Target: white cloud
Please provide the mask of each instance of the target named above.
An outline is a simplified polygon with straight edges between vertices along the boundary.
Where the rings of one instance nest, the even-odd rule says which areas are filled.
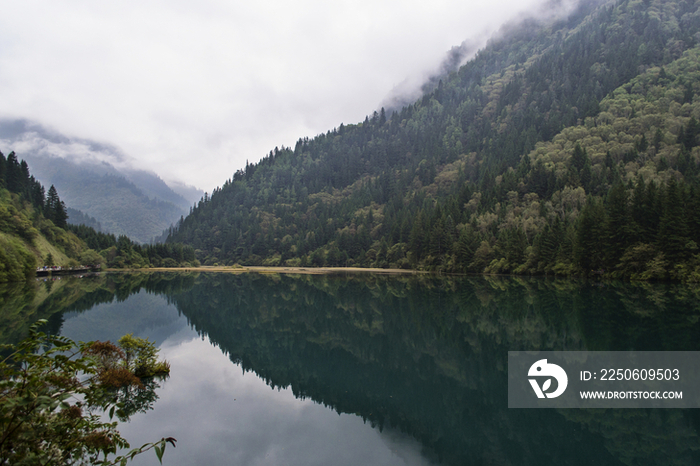
[[[391,90],[411,75],[419,75],[438,65],[447,50],[466,39],[496,30],[500,24],[542,4],[545,0],[408,1],[404,0],[341,0],[334,2],[316,0],[239,2],[216,0],[195,2],[153,0],[98,2],[83,0],[25,0],[4,5],[0,25],[0,117],[29,118],[71,136],[93,139],[118,146],[142,168],[155,171],[165,179],[177,179],[210,190],[226,181],[247,159],[255,162],[276,146],[293,145],[298,138],[324,132],[342,123],[356,123],[374,110]]]

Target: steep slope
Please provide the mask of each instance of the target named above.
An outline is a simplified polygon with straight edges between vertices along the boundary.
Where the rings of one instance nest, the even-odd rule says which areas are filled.
[[[343,125],[311,140],[300,140],[294,148],[277,148],[256,165],[249,165],[202,202],[171,232],[170,239],[193,245],[206,263],[237,262],[253,264],[401,266],[463,272],[560,273],[601,273],[648,278],[699,278],[700,256],[696,256],[700,218],[697,167],[698,101],[696,36],[700,31],[699,2],[675,0],[622,1],[600,5],[584,1],[567,19],[551,24],[523,23],[494,40],[471,61],[441,81],[435,90],[393,115],[376,112],[359,125]],[[684,271],[670,264],[684,259]]]
[[[101,225],[103,230],[118,235],[126,235],[142,243],[149,242],[151,238],[159,234],[186,213],[184,199],[177,205],[157,197],[149,197],[143,190],[116,171],[110,171],[101,175],[90,166],[82,166],[64,159],[27,156],[27,158],[39,180],[48,185],[53,184],[61,193],[67,205],[95,218]]]
[[[75,235],[56,226],[44,217],[38,208],[19,195],[0,187],[0,282],[21,281],[34,277],[37,266],[46,265],[76,266],[81,263],[88,264],[100,263],[102,259]],[[0,184],[4,185],[4,180]]]

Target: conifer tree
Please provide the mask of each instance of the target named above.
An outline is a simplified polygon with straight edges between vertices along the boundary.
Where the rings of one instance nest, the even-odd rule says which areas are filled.
[[[1,151],[0,153],[0,188],[6,186],[6,159],[3,153]]]
[[[577,242],[575,255],[577,262],[585,274],[603,267],[603,258],[601,245],[604,238],[604,226],[606,218],[606,213],[602,203],[593,198],[589,198],[579,217],[577,235]]]
[[[607,219],[606,226],[606,240],[607,258],[608,266],[612,267],[617,264],[619,259],[630,244],[632,238],[631,215],[627,204],[628,198],[625,186],[620,182],[616,182],[610,190],[606,202]]]
[[[8,156],[6,166],[6,173],[5,175],[6,187],[10,192],[19,193],[21,188],[21,173],[22,171],[14,151],[12,151]]]
[[[690,239],[688,226],[686,217],[684,189],[675,180],[675,178],[671,178],[667,184],[665,193],[663,214],[659,223],[659,231],[657,237],[657,243],[659,248],[665,255],[667,259],[676,262],[684,258],[686,251],[686,247]]]
[[[45,204],[45,216],[57,226],[61,228],[65,228],[67,223],[68,216],[66,211],[65,204],[60,199],[54,185],[51,186],[48,192]]]

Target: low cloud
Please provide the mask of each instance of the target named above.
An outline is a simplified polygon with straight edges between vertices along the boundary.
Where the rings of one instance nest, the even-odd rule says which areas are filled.
[[[0,22],[0,118],[34,120],[71,139],[70,143],[49,140],[52,152],[63,156],[74,150],[81,157],[105,160],[114,165],[131,164],[156,172],[167,181],[178,180],[212,191],[248,161],[255,162],[276,146],[293,146],[298,138],[311,137],[344,123],[359,122],[408,76],[409,87],[419,88],[428,77],[445,72],[467,59],[499,25],[542,7],[546,0],[438,0],[431,2],[409,0],[299,1],[266,0],[246,3],[209,0],[198,2],[125,0],[121,3],[33,0],[6,4]],[[106,149],[93,147],[84,140],[104,141]],[[463,44],[452,50],[449,64],[441,59],[454,44]]]
[[[128,157],[115,146],[85,139],[70,138],[55,131],[48,129],[37,123],[26,120],[16,120],[0,119],[0,149],[6,153],[13,151],[17,153],[20,160],[24,157],[61,158],[68,159],[75,163],[80,164],[102,166],[110,166],[122,169],[129,169],[135,165],[136,161]]]
[[[580,4],[585,3],[596,5],[604,3],[608,0],[546,0],[520,12],[520,14],[504,23],[496,32],[486,29],[463,41],[460,45],[452,47],[437,66],[419,71],[408,77],[392,89],[380,104],[388,112],[396,111],[416,101],[421,96],[437,87],[439,81],[458,69],[476,56],[479,50],[483,49],[490,41],[499,40],[518,28],[541,25],[567,18]]]

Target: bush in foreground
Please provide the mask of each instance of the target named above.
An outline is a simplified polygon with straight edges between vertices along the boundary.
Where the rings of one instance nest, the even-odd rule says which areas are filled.
[[[100,415],[107,412],[111,421],[115,413],[120,414],[122,405],[111,393],[118,384],[137,385],[141,381],[119,360],[123,350],[108,342],[76,343],[64,337],[47,335],[37,329],[46,321],[39,321],[31,327],[29,337],[15,345],[4,345],[0,347],[7,356],[0,363],[0,465],[70,465],[74,464],[123,465],[140,453],[153,449],[160,461],[167,443],[175,445],[175,438],[165,438],[118,455],[131,446],[116,430],[117,422],[103,422]]]

